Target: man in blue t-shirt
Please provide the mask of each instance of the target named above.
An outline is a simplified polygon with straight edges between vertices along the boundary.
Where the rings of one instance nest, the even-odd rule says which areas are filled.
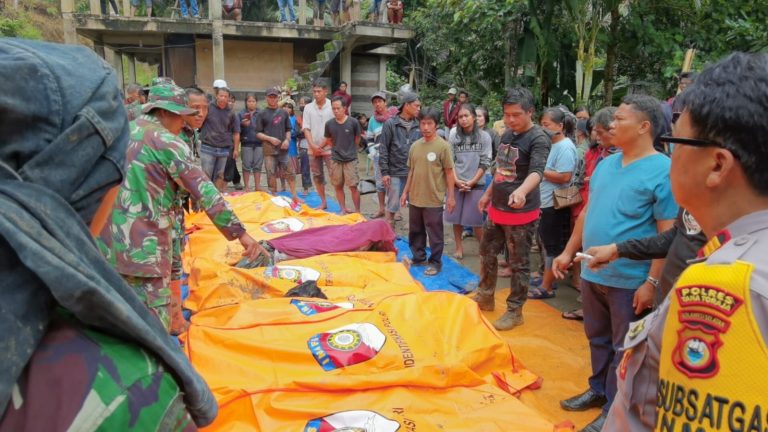
[[[590,180],[589,203],[578,219],[573,233],[563,253],[554,260],[553,267],[556,276],[561,278],[579,249],[652,235],[672,228],[678,209],[671,192],[669,178],[670,160],[652,147],[655,132],[661,124],[663,115],[655,98],[643,95],[629,95],[615,112],[611,128],[614,135],[614,143],[623,152],[609,156],[598,165]],[[664,260],[642,261],[619,259],[607,265],[597,272],[582,265],[582,291],[585,331],[589,340],[592,368],[588,391],[560,402],[564,410],[579,411],[602,406],[602,414],[582,430],[600,432],[616,392],[616,369],[622,354],[618,351],[622,345],[629,324],[652,307],[655,290]]]

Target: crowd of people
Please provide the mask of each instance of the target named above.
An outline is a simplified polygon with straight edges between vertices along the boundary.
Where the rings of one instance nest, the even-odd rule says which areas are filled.
[[[312,24],[316,26],[326,26],[326,9],[330,17],[330,21],[333,26],[340,26],[351,22],[360,20],[360,0],[308,0],[312,8]],[[404,3],[400,0],[373,0],[367,12],[367,20],[377,23],[402,24],[404,12]],[[241,21],[243,17],[243,0],[221,0],[222,10],[222,19],[226,20]],[[173,8],[178,10],[182,19],[200,19],[201,15],[198,0],[177,0]],[[277,5],[279,12],[279,22],[285,24],[297,24],[297,18],[296,7],[293,0],[277,0]],[[153,5],[153,0],[130,0],[130,10],[123,12],[128,16],[137,17],[142,5],[145,17],[152,17]],[[100,0],[100,7],[102,15],[120,16],[119,8],[116,0]]]
[[[241,157],[246,189],[258,189],[263,164],[271,194],[284,179],[295,203],[299,201],[295,179],[300,172],[305,192],[311,180],[326,207],[325,176],[330,178],[343,212],[360,212],[357,155],[365,139],[374,153],[379,215],[392,223],[407,205],[411,266],[423,266],[428,277],[441,272],[445,222],[453,225],[457,258],[462,258],[461,239],[467,226],[480,241],[480,284],[474,298],[481,310],[494,310],[498,273],[511,277],[505,313],[492,325],[501,332],[522,325],[525,301],[554,297],[554,280],[575,269],[584,309],[569,316],[583,318],[592,368],[587,390],[559,403],[564,410],[603,409],[584,431],[718,429],[727,422],[731,430],[761,429],[767,405],[761,379],[768,338],[768,298],[763,241],[768,240],[768,147],[761,141],[768,132],[768,54],[732,54],[697,75],[687,74],[683,92],[665,103],[646,95],[627,95],[618,107],[604,107],[591,116],[586,109],[544,108],[537,116],[532,93],[524,88],[509,89],[502,99],[503,119],[497,131],[489,128],[488,110],[470,105],[467,94],[451,89],[443,113],[422,105],[418,93],[402,92],[397,107],[389,108],[386,92],[373,94],[371,119],[351,117],[344,93],[329,98],[326,83],[313,83],[312,98],[300,98],[299,108],[276,87],[266,90],[266,108],[259,109],[256,94],[246,95],[245,109],[237,114],[227,82],[216,80],[211,101],[199,87],[180,88],[169,78],[156,78],[145,97],[138,85],[125,88],[125,110],[119,108],[114,72],[93,66],[87,86],[67,86],[82,62],[99,63],[93,54],[32,42],[3,41],[0,56],[28,59],[28,67],[61,77],[53,110],[60,118],[18,111],[34,88],[0,101],[13,122],[0,122],[8,142],[0,153],[0,194],[3,200],[3,281],[28,288],[3,290],[7,307],[1,323],[14,338],[5,344],[14,354],[4,362],[0,430],[25,430],[39,420],[30,413],[44,409],[56,414],[56,424],[72,424],[121,398],[105,390],[124,377],[98,375],[98,364],[149,360],[147,372],[164,385],[153,402],[129,408],[157,410],[156,420],[181,431],[192,420],[203,426],[215,417],[215,403],[202,382],[162,333],[184,332],[186,322],[181,314],[180,283],[185,209],[193,206],[207,213],[223,236],[241,242],[247,260],[267,252],[252,238],[222,195],[235,160]],[[95,381],[64,372],[70,365],[32,356],[35,348],[67,353],[75,339],[85,364],[77,373],[96,376]],[[79,395],[99,402],[56,411],[57,395],[85,384]],[[537,243],[544,263],[540,281],[532,281],[530,252]],[[119,356],[113,347],[127,345],[100,334],[115,333],[132,344]],[[15,71],[0,65],[5,81],[12,82]],[[350,189],[354,210],[347,208],[344,187]],[[106,416],[99,421],[108,427],[117,418]],[[29,122],[46,119],[45,129]]]

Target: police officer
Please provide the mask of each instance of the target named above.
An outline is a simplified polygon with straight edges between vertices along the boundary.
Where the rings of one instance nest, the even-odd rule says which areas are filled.
[[[674,137],[665,137],[666,141],[675,144],[670,177],[676,201],[693,215],[710,239],[691,266],[684,272],[658,310],[630,326],[625,341],[625,353],[618,369],[618,392],[605,425],[605,431],[765,430],[768,408],[768,374],[768,256],[765,252],[768,241],[768,177],[765,170],[768,160],[768,55],[735,53],[708,68],[680,96],[683,110],[674,127]]]
[[[222,234],[230,240],[239,240],[249,258],[253,259],[265,251],[247,232],[229,205],[204,173],[194,162],[191,149],[178,136],[184,124],[183,116],[193,115],[197,111],[187,107],[184,90],[172,84],[162,84],[151,88],[148,103],[143,106],[144,114],[132,123],[131,138],[127,152],[127,174],[117,194],[111,214],[97,242],[101,251],[145,303],[169,330],[171,322],[170,304],[172,299],[170,284],[172,274],[174,225],[178,213],[181,194],[186,191],[200,204]]]

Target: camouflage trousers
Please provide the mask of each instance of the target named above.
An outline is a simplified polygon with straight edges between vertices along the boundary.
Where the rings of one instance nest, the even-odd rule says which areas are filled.
[[[52,322],[15,386],[13,402],[8,404],[5,414],[0,413],[0,431],[62,431],[66,430],[85,431],[196,431],[183,401],[183,395],[171,374],[165,371],[160,361],[139,346],[83,327],[78,323],[65,318],[57,318]]]
[[[481,261],[480,281],[477,292],[479,296],[493,299],[497,283],[498,261],[498,255],[506,245],[508,252],[508,262],[511,273],[510,293],[506,301],[508,311],[520,311],[527,298],[530,268],[529,254],[536,230],[536,221],[523,225],[501,225],[493,223],[490,218],[485,221],[483,235],[479,250]]]
[[[142,277],[123,275],[128,285],[132,287],[141,300],[157,317],[168,331],[170,331],[170,305],[171,299],[170,276],[164,277]]]

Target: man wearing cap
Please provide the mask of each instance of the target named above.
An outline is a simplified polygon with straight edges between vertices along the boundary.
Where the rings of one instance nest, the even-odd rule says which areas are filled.
[[[371,97],[371,101],[374,111],[368,123],[367,134],[367,139],[374,144],[373,162],[374,170],[374,176],[379,206],[378,212],[372,218],[379,218],[385,216],[385,190],[381,178],[381,171],[379,165],[379,151],[380,137],[383,125],[392,115],[396,115],[396,108],[393,107],[394,113],[390,112],[387,106],[387,94],[381,91],[376,93]]]
[[[256,137],[262,141],[262,146],[269,190],[274,195],[277,191],[277,177],[279,173],[287,178],[292,197],[295,203],[299,201],[296,191],[295,180],[295,167],[290,161],[290,157],[288,152],[291,138],[291,125],[289,113],[279,107],[280,89],[273,87],[266,91],[267,107],[259,113],[255,123]]]
[[[254,259],[264,250],[249,236],[229,205],[194,162],[190,149],[178,136],[184,124],[183,116],[189,116],[196,112],[186,106],[184,90],[174,85],[159,85],[151,88],[149,101],[143,108],[144,114],[132,124],[131,139],[126,153],[127,173],[118,191],[111,211],[97,241],[100,251],[136,292],[143,302],[169,330],[171,293],[169,288],[171,276],[174,212],[178,211],[179,196],[184,189],[199,203],[222,234],[230,240],[239,239],[248,257]]]
[[[306,105],[303,114],[303,130],[309,149],[310,168],[314,185],[321,200],[321,209],[327,208],[327,204],[325,192],[325,178],[324,171],[327,170],[330,176],[331,148],[326,146],[325,135],[325,124],[334,118],[330,101],[327,97],[327,84],[320,80],[313,83],[312,89],[314,101]]]
[[[386,190],[386,218],[389,223],[393,225],[395,214],[400,210],[400,198],[404,189],[409,170],[407,162],[411,145],[422,136],[419,127],[418,117],[421,106],[419,95],[412,92],[407,92],[403,95],[398,115],[387,120],[382,127],[379,150],[379,165],[382,177],[382,183]]]
[[[457,89],[452,87],[448,91],[448,95],[446,99],[443,104],[443,118],[445,125],[449,130],[455,126],[458,116],[459,109],[461,105],[456,99],[456,96],[458,92]]]
[[[236,160],[240,149],[240,124],[235,113],[229,108],[230,90],[225,87],[216,87],[215,100],[209,107],[209,113],[201,129],[202,141],[200,152],[202,169],[215,184],[219,190],[223,191],[226,186],[224,175],[226,164],[231,152]],[[227,84],[222,80],[217,80],[214,84]]]

